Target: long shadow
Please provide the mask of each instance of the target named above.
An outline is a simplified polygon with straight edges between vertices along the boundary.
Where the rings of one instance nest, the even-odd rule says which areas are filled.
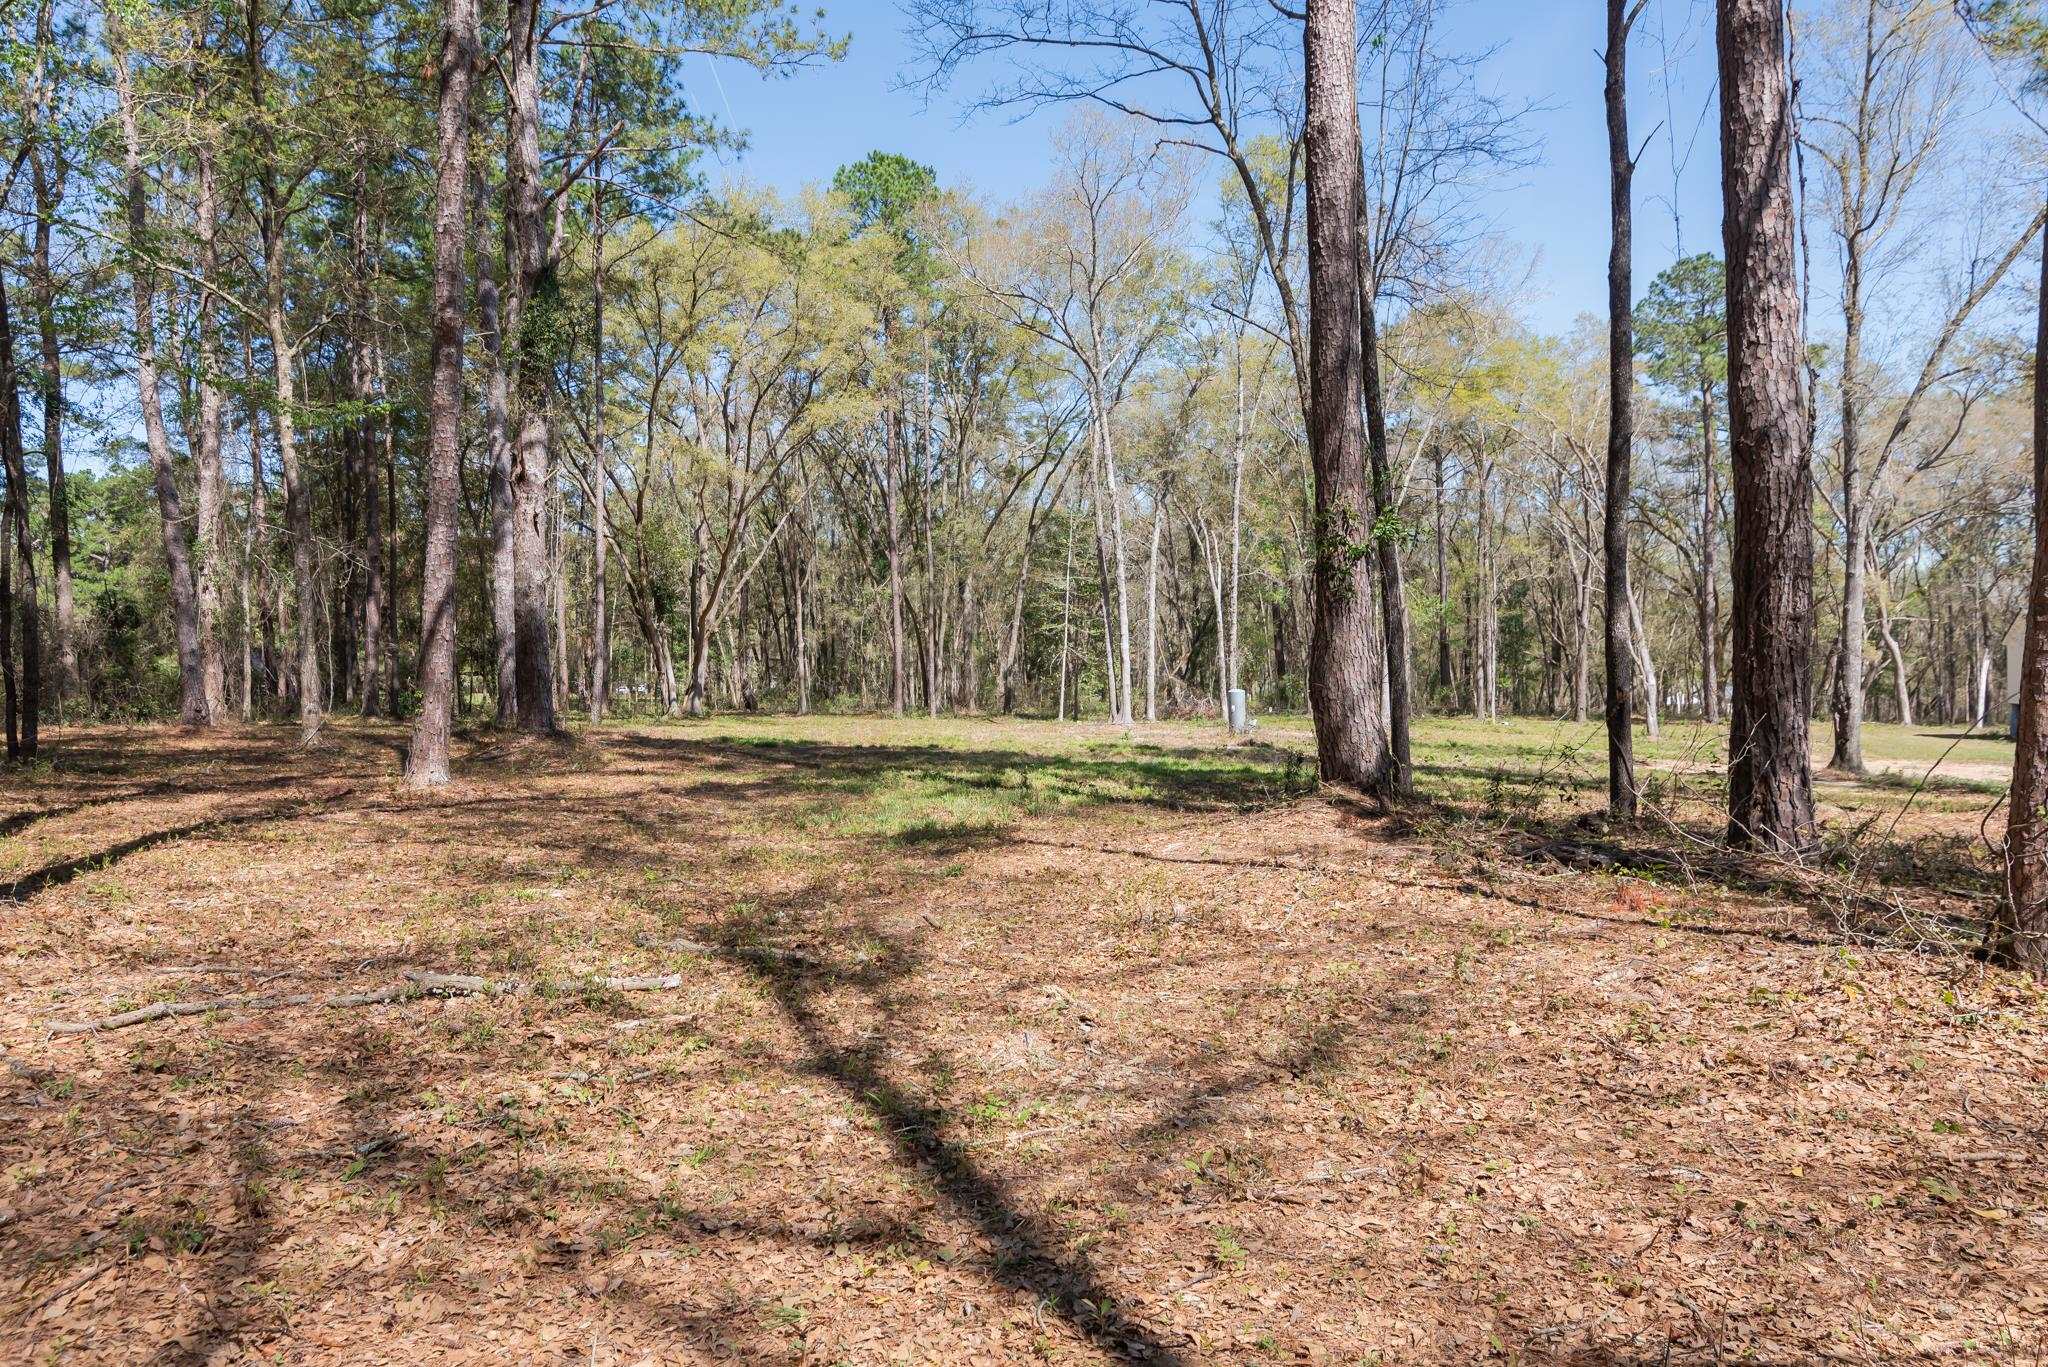
[[[323,797],[300,800],[246,812],[211,817],[174,827],[144,833],[89,854],[57,861],[13,879],[8,886],[8,897],[17,904],[26,903],[51,888],[67,884],[82,874],[103,869],[131,856],[182,839],[303,815],[326,808],[354,794],[351,789]]]
[[[791,778],[782,783],[791,791],[855,794],[893,773],[945,781],[964,790],[1046,786],[1143,785],[1152,795],[1132,796],[1105,788],[1096,801],[1126,801],[1169,809],[1268,806],[1293,799],[1312,786],[1312,769],[1306,766],[1282,766],[1229,752],[1194,751],[1188,760],[1167,752],[1106,756],[1045,753],[1027,750],[961,749],[938,746],[846,745],[815,742],[698,740],[633,734],[608,740],[606,748],[632,759],[690,766],[699,771],[777,763],[816,774],[809,780]],[[758,782],[771,789],[779,781],[769,777]]]
[[[97,808],[161,797],[198,797],[259,789],[274,792],[280,785],[280,778],[274,774],[253,778],[219,781],[190,781],[166,780],[104,794],[61,805],[20,811],[0,819],[0,839],[10,837],[33,825]],[[322,779],[374,779],[378,774],[341,772],[318,775]]]
[[[767,956],[729,941],[720,946],[725,961],[746,971],[779,1006],[809,1052],[808,1070],[869,1112],[903,1163],[927,1173],[939,1193],[999,1251],[991,1272],[1002,1286],[1032,1295],[1102,1351],[1118,1356],[1175,1365],[1187,1360],[1151,1327],[1126,1317],[1084,1256],[1064,1256],[1056,1250],[1056,1233],[1041,1220],[1015,1206],[1001,1179],[984,1170],[965,1147],[942,1136],[948,1122],[944,1110],[891,1079],[880,1064],[886,1050],[886,1033],[877,1029],[852,1048],[836,1043],[810,1000],[814,985],[866,986],[888,1020],[896,1014],[879,989],[908,972],[912,963],[899,949],[879,956],[854,974]]]

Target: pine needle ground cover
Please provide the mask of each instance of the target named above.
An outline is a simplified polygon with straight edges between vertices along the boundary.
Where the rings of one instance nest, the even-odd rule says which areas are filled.
[[[854,1362],[2035,1361],[2048,1308],[2048,1007],[2038,990],[1948,949],[1845,921],[1835,903],[1906,896],[1936,925],[1965,922],[1993,875],[1976,836],[2009,746],[1871,728],[1875,781],[1822,783],[1833,847],[1816,883],[1766,871],[1735,879],[1693,851],[1717,796],[1715,738],[1674,726],[1638,752],[1666,785],[1643,835],[1591,831],[1600,756],[1592,728],[1431,721],[1418,734],[1418,807],[1388,819],[1314,793],[1304,726],[1281,719],[1233,747],[1205,728],[814,717],[610,727],[559,743],[468,737],[447,793],[412,797],[395,782],[401,731],[334,724],[311,751],[282,729],[187,736],[157,728],[68,730],[0,793],[0,1357],[31,1362]],[[192,1002],[199,1012],[62,1035],[52,1029]]]

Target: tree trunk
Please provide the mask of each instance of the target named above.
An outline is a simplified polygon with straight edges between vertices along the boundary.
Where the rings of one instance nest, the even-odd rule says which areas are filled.
[[[1861,742],[1865,692],[1863,651],[1866,638],[1866,521],[1865,494],[1860,476],[1860,374],[1863,325],[1861,235],[1853,231],[1844,234],[1843,299],[1844,328],[1840,406],[1841,477],[1844,569],[1839,654],[1833,697],[1834,736],[1830,767],[1857,776],[1866,771]]]
[[[18,740],[15,727],[16,677],[11,665],[8,671],[8,757],[33,758],[37,754],[41,680],[37,570],[30,530],[29,502],[14,331],[3,271],[0,274],[0,465],[4,465],[8,489],[6,504],[19,574],[19,641],[21,663],[18,688],[19,727]],[[15,614],[14,586],[0,597],[0,618]],[[11,652],[12,641],[0,641],[0,656]],[[8,547],[0,540],[0,559],[7,557]]]
[[[31,261],[32,304],[37,318],[40,369],[39,390],[49,506],[48,517],[57,664],[56,694],[60,720],[65,699],[79,687],[69,508],[63,452],[64,385],[57,322],[58,296],[52,258],[52,234],[68,177],[59,140],[52,135],[30,155],[30,172],[36,208]],[[46,62],[55,49],[52,0],[40,0],[36,22],[38,60]],[[51,87],[46,72],[37,81],[36,120],[47,128]]]
[[[364,566],[360,605],[361,643],[361,677],[359,681],[359,710],[363,717],[376,717],[382,709],[384,648],[384,591],[382,561],[382,508],[370,408],[382,396],[371,354],[375,343],[362,335],[374,317],[367,292],[370,283],[369,226],[366,177],[359,171],[355,177],[352,243],[357,286],[365,292],[357,304],[358,317],[351,326],[351,377],[362,412],[353,425],[361,486],[362,521],[358,552]]]
[[[260,629],[265,689],[274,700],[283,698],[283,676],[278,667],[277,624],[279,619],[268,562],[269,532],[269,504],[261,438],[261,407],[254,397],[257,391],[256,369],[252,339],[246,326],[242,329],[243,385],[249,397],[246,414],[250,472],[244,552],[245,574],[251,579]],[[245,720],[254,710],[254,703],[245,698]]]
[[[1151,543],[1147,582],[1147,670],[1146,693],[1148,722],[1157,722],[1157,663],[1158,645],[1157,614],[1159,567],[1163,521],[1163,505],[1156,502],[1153,510]]]
[[[2048,979],[2048,367],[2036,365],[2033,380],[2033,443],[2034,547],[2025,610],[2025,629],[2020,677],[2010,683],[2019,705],[2018,732],[2005,847],[2007,898],[1997,911],[1987,943],[1994,957],[2027,970],[2037,978]],[[2036,355],[2048,355],[2048,230],[2043,231],[2042,273],[2038,289]]]
[[[547,224],[540,145],[540,50],[535,0],[510,0],[507,29],[515,36],[506,49],[506,210],[510,287],[505,309],[515,415],[511,431],[512,577],[515,683],[518,725],[528,732],[549,733],[557,729],[546,528],[551,490],[549,403],[553,360],[565,322]]]
[[[1702,443],[1702,481],[1699,513],[1700,569],[1695,606],[1701,657],[1703,720],[1710,726],[1720,721],[1721,699],[1718,620],[1716,609],[1719,505],[1716,445],[1714,439],[1714,405],[1711,389],[1703,389],[1701,400]]]
[[[604,330],[606,226],[603,158],[593,167],[594,229],[592,356],[590,411],[590,490],[592,537],[591,636],[589,695],[589,718],[593,725],[603,722],[610,698],[610,627],[607,597],[607,524],[608,466],[604,441]],[[807,691],[803,709],[808,710]]]
[[[1434,448],[1435,553],[1437,637],[1437,661],[1435,685],[1441,702],[1450,703],[1456,693],[1449,608],[1449,566],[1446,512],[1446,467],[1444,445],[1439,441]]]
[[[1735,500],[1733,704],[1730,739],[1730,842],[1780,852],[1802,852],[1816,835],[1809,749],[1810,653],[1813,628],[1811,466],[1802,368],[1804,345],[1797,277],[1790,161],[1793,134],[1785,59],[1783,0],[1719,0],[1718,32],[1729,365],[1729,419]]]
[[[1626,610],[1630,601],[1628,527],[1631,504],[1633,432],[1632,155],[1629,142],[1626,96],[1626,62],[1629,31],[1645,0],[1607,0],[1605,101],[1610,171],[1611,239],[1608,269],[1610,411],[1607,443],[1603,543],[1605,580],[1604,647],[1609,813],[1618,820],[1634,820],[1639,798],[1633,759],[1634,682]],[[1579,687],[1583,710],[1583,678]]]
[[[1907,665],[1901,644],[1894,632],[1885,591],[1881,585],[1878,600],[1880,638],[1884,641],[1892,666],[1899,712],[1899,724],[1909,727],[1915,725]]]
[[[1631,643],[1642,679],[1641,695],[1647,736],[1653,740],[1659,738],[1660,730],[1658,681],[1648,643],[1648,639],[1643,627],[1638,601],[1631,585],[1628,589],[1627,596]]]
[[[1106,394],[1093,381],[1099,483],[1098,526],[1102,517],[1102,502],[1107,500],[1110,564],[1108,572],[1114,575],[1114,599],[1105,585],[1103,601],[1107,624],[1111,619],[1111,601],[1116,636],[1107,661],[1110,673],[1112,721],[1129,726],[1133,716],[1133,671],[1128,584],[1128,554],[1122,512],[1122,500]]]
[[[145,182],[136,99],[126,48],[118,46],[111,55],[124,151],[126,228],[134,253],[130,262],[138,392],[161,524],[162,541],[169,573],[181,692],[180,720],[183,725],[201,726],[209,724],[200,647],[197,599],[184,514],[163,419],[157,366],[154,268],[140,259],[141,244],[147,235]],[[122,21],[110,15],[110,31],[118,35]]]
[[[456,704],[456,646],[457,512],[460,495],[462,368],[466,319],[463,283],[466,240],[463,204],[469,172],[471,90],[481,53],[477,0],[443,0],[439,85],[430,357],[429,434],[419,676],[420,708],[408,757],[407,778],[412,787],[444,784],[449,776],[449,744]]]
[[[198,412],[191,447],[195,465],[198,521],[196,591],[205,706],[210,725],[226,719],[224,663],[220,634],[222,572],[229,559],[226,538],[226,483],[222,450],[223,400],[217,379],[220,373],[216,302],[203,286],[195,293]],[[202,138],[197,151],[195,221],[196,251],[195,268],[202,281],[212,284],[217,278],[217,174],[212,150]]]
[[[1361,383],[1374,512],[1373,539],[1381,573],[1379,585],[1384,635],[1386,719],[1392,767],[1392,791],[1405,794],[1412,786],[1411,737],[1412,693],[1409,613],[1401,553],[1398,502],[1389,463],[1377,324],[1378,280],[1371,250],[1371,225],[1367,214],[1362,138],[1359,142],[1361,162],[1357,177],[1358,237],[1360,292],[1359,311]]]
[[[297,359],[286,317],[288,207],[277,183],[274,148],[265,119],[256,120],[264,131],[256,178],[259,201],[258,225],[265,287],[265,323],[271,345],[273,404],[279,465],[286,507],[286,529],[291,543],[300,727],[306,741],[317,734],[323,710],[319,647],[318,596],[310,498],[300,466],[296,435],[294,365]],[[252,0],[245,11],[248,28],[246,47],[250,102],[259,109],[265,104],[262,88],[264,61],[258,5]]]
[[[1362,417],[1362,380],[1358,198],[1360,154],[1356,99],[1355,9],[1350,0],[1310,0],[1304,31],[1310,398],[1308,431],[1313,480],[1314,593],[1309,682],[1321,776],[1384,799],[1394,791],[1398,776],[1380,713],[1383,658],[1370,564],[1373,520]]]
[[[491,551],[489,585],[493,632],[497,725],[512,726],[517,720],[516,628],[514,613],[514,550],[510,413],[510,386],[503,316],[503,299],[495,261],[482,233],[490,211],[481,175],[475,184],[475,232],[478,238],[475,290],[479,331],[489,366],[484,395],[484,437],[488,455],[487,499],[490,513]],[[511,261],[509,229],[503,236],[505,259]]]

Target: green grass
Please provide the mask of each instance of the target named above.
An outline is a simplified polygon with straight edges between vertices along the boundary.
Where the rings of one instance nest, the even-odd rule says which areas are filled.
[[[653,724],[654,733],[784,764],[774,782],[802,800],[768,818],[817,835],[888,839],[910,847],[988,837],[1025,818],[1077,808],[1126,805],[1193,810],[1264,807],[1294,799],[1314,786],[1314,736],[1305,715],[1267,716],[1249,740],[1232,740],[1214,723],[1173,721],[1117,727],[1099,721],[1071,723],[1009,718],[723,715]],[[1418,791],[1426,797],[1508,811],[1555,813],[1599,805],[1605,782],[1604,732],[1600,724],[1525,717],[1487,723],[1463,716],[1420,719],[1413,738]],[[1872,777],[1853,782],[1822,775],[1825,800],[1849,808],[1894,807],[1933,770],[1920,804],[1961,809],[2002,790],[2013,746],[1997,736],[1958,739],[1958,728],[1869,724],[1864,738]],[[1634,746],[1653,798],[1721,801],[1727,728],[1670,720],[1653,741],[1639,726]],[[1826,762],[1831,735],[1823,725],[1813,732],[1816,769]]]

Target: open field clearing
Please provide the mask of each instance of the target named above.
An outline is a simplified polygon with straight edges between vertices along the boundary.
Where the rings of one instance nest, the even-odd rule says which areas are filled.
[[[1211,729],[815,717],[616,727],[561,743],[470,738],[446,794],[415,798],[396,784],[397,729],[334,724],[311,752],[281,728],[198,736],[148,728],[67,731],[0,797],[0,1153],[0,1334],[10,1360],[97,1362],[904,1362],[2039,1361],[2048,1306],[2048,1002],[2037,987],[1958,955],[1851,942],[1823,901],[1652,866],[1634,877],[1551,858],[1600,756],[1572,727],[1431,722],[1417,736],[1424,789],[1454,804],[1383,819],[1313,795],[1299,725],[1268,723],[1257,746],[1224,747]],[[1832,833],[1911,806],[1889,847],[1938,842],[1971,878],[1966,840],[1995,794],[1888,782],[1822,785]],[[75,1035],[52,1030],[170,1001],[230,1007]],[[1873,752],[1931,764],[1949,741],[1871,728]],[[1644,754],[1690,784],[1697,737],[1673,728]],[[1995,765],[2000,742],[1962,741],[1951,761]]]

